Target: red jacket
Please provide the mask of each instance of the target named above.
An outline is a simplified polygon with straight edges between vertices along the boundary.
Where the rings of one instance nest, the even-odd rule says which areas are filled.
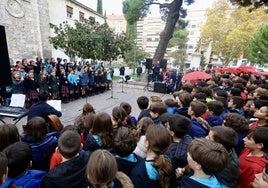
[[[252,188],[252,185],[251,185],[255,178],[255,174],[260,173],[262,172],[267,162],[268,162],[267,157],[268,156],[261,157],[251,156],[247,156],[250,152],[251,151],[247,148],[244,148],[241,153],[239,157],[240,173],[239,180],[237,186],[237,188]]]

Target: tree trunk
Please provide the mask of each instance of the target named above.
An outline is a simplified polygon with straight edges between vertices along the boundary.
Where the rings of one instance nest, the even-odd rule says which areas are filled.
[[[170,4],[169,11],[164,30],[161,32],[160,36],[160,40],[156,49],[153,59],[154,62],[162,60],[166,51],[166,49],[170,39],[171,39],[173,33],[177,22],[179,18],[181,6],[182,6],[183,0],[175,0],[171,3]]]

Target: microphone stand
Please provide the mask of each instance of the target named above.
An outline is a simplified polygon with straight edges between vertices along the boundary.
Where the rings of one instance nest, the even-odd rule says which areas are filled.
[[[111,96],[105,100],[112,99],[119,99],[114,97],[113,96],[113,81],[111,81]]]
[[[121,86],[122,89],[120,93],[124,93],[126,94],[126,92],[124,92],[123,86],[124,84],[124,77],[120,78],[122,79]]]

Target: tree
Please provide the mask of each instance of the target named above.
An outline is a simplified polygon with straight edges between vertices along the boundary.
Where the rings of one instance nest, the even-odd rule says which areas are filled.
[[[80,57],[84,59],[90,58],[95,59],[100,59],[105,60],[110,62],[115,59],[120,55],[124,56],[125,51],[127,51],[131,47],[130,42],[126,38],[125,34],[118,35],[114,34],[113,30],[108,27],[107,23],[101,25],[96,22],[94,18],[90,17],[90,19],[80,22],[76,21],[74,27],[70,26],[68,22],[64,22],[58,26],[51,24],[51,28],[54,30],[55,36],[50,37],[50,41],[54,48],[63,50],[72,60],[76,57]]]
[[[103,9],[102,4],[102,0],[98,0],[97,3],[97,12],[102,15],[103,15]]]
[[[238,5],[244,7],[250,7],[249,11],[250,10],[251,11],[257,8],[263,7],[267,7],[268,5],[268,1],[266,0],[231,0],[229,1],[235,5]]]
[[[149,6],[153,4],[158,4],[160,8],[160,12],[161,12],[166,15],[166,24],[164,29],[160,34],[160,40],[154,55],[153,60],[155,61],[163,59],[166,49],[168,45],[169,41],[172,37],[173,32],[177,22],[180,16],[180,11],[182,6],[183,0],[175,0],[171,1],[167,0],[166,1],[165,3],[160,3],[159,4],[157,0],[125,0],[123,3],[123,12],[128,23],[132,24],[139,20],[139,19],[144,17],[148,14],[149,10]],[[185,3],[190,4],[194,2],[194,0],[186,0]]]
[[[256,33],[250,42],[250,43],[246,51],[246,54],[248,58],[250,61],[251,62],[255,64],[259,64],[262,65],[267,64],[268,60],[268,24],[266,24]]]
[[[220,55],[224,58],[226,62],[244,56],[245,50],[249,44],[250,40],[254,34],[263,24],[268,22],[268,18],[267,15],[262,8],[257,9],[250,12],[248,12],[247,8],[243,8],[232,7],[228,4],[226,0],[219,0],[213,4],[212,8],[207,10],[207,18],[206,22],[203,27],[201,34],[201,38],[203,45],[207,46],[212,41],[212,49],[216,55]]]

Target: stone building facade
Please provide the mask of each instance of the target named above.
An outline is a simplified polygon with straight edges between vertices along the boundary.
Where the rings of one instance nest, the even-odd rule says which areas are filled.
[[[9,57],[13,59],[18,59],[27,58],[32,59],[38,56],[44,57],[47,56],[48,58],[51,53],[52,48],[49,42],[48,36],[50,35],[49,24],[49,13],[47,0],[1,0],[0,3],[0,25],[5,26],[5,29],[9,53]]]
[[[0,0],[0,25],[4,25],[5,29],[9,53],[9,57],[14,60],[20,60],[23,58],[34,59],[38,56],[44,58],[54,57],[58,53],[64,53],[56,51],[49,42],[49,38],[53,33],[49,26],[49,23],[58,24],[67,21],[71,24],[76,20],[82,15],[86,18],[93,16],[101,25],[105,20],[104,16],[99,14],[90,7],[94,7],[96,10],[96,0],[87,0],[89,1],[81,0]],[[67,16],[67,7],[72,8],[73,10],[73,17],[71,18]]]

